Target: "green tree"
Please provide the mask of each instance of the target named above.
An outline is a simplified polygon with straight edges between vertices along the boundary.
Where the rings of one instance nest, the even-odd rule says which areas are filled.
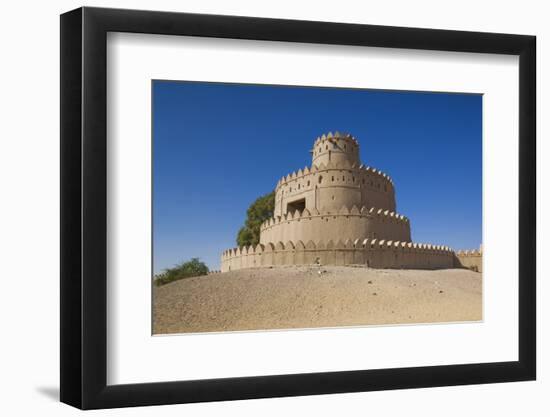
[[[160,274],[156,275],[154,281],[157,286],[159,286],[178,280],[186,278],[199,276],[209,274],[209,267],[198,259],[200,258],[193,258],[187,262],[183,262],[171,268],[167,268]]]
[[[259,244],[260,232],[260,225],[266,220],[272,217],[274,213],[275,197],[275,191],[257,198],[247,209],[247,217],[244,225],[239,231],[236,240],[238,247],[254,245],[252,246]]]

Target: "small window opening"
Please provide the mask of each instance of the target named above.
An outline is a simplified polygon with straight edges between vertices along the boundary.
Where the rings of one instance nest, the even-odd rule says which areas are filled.
[[[297,211],[302,212],[305,208],[305,198],[297,200],[287,203],[287,213],[292,213]]]

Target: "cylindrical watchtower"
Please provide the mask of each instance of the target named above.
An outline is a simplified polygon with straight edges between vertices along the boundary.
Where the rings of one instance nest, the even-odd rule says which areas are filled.
[[[351,210],[352,206],[382,209],[391,212],[396,212],[395,195],[393,183],[387,175],[373,168],[362,165],[359,155],[359,144],[353,136],[337,132],[325,134],[315,140],[312,150],[312,165],[299,170],[280,179],[276,187],[275,205],[274,216],[281,216],[289,212],[315,209],[324,212],[337,212],[346,207]]]
[[[327,136],[324,134],[315,141],[312,151],[312,164],[319,166],[322,164],[326,165],[330,163],[337,164],[341,164],[346,161],[350,163],[350,165],[360,165],[359,150],[359,143],[349,134],[341,134],[337,131],[334,135],[330,131]]]
[[[283,177],[276,184],[274,215],[260,226],[259,245],[226,250],[222,256],[222,271],[245,268],[284,265],[298,265],[318,263],[336,265],[357,264],[380,268],[449,268],[454,266],[454,255],[450,248],[411,243],[410,219],[396,212],[395,191],[393,182],[389,176],[378,170],[361,164],[358,142],[352,135],[337,132],[325,134],[315,140],[311,153],[313,164]]]
[[[396,213],[395,194],[392,181],[387,175],[375,169],[361,165],[358,142],[353,136],[337,132],[325,134],[315,140],[312,151],[312,166],[294,172],[280,179],[275,190],[275,204],[273,220],[262,225],[260,243],[292,240],[313,241],[341,240],[370,237],[410,242],[410,225],[407,219]]]

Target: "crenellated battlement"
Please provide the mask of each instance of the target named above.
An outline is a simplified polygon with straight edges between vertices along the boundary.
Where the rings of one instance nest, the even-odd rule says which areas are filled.
[[[482,256],[482,251],[473,249],[475,250],[460,250],[456,252],[457,256],[468,257],[477,257]]]
[[[481,246],[479,250],[460,250],[456,252],[455,262],[455,266],[458,267],[467,268],[476,272],[482,272],[483,268],[483,252]]]
[[[322,134],[321,136],[317,137],[315,141],[314,142],[314,147],[324,143],[333,139],[342,139],[347,140],[354,143],[357,146],[359,146],[359,143],[354,136],[353,136],[349,133],[341,133],[337,131],[333,134],[332,132],[328,132],[328,134]]]
[[[406,217],[392,211],[370,207],[363,206],[360,210],[355,204],[350,210],[347,206],[342,206],[341,210],[333,211],[328,210],[324,211],[320,211],[314,208],[309,211],[307,208],[302,211],[297,210],[293,212],[288,212],[281,216],[275,216],[263,222],[260,229],[262,231],[276,225],[283,223],[287,223],[294,221],[299,221],[303,219],[310,219],[314,217],[319,217],[323,218],[328,217],[343,217],[348,219],[353,216],[362,217],[377,218],[382,219],[388,222],[403,223],[409,223],[409,219]]]
[[[260,243],[294,240],[309,240],[320,241],[355,239],[359,237],[397,240],[402,241],[411,241],[410,222],[408,218],[393,211],[364,206],[359,208],[355,205],[350,208],[344,206],[336,210],[326,210],[308,209],[289,211],[281,216],[277,215],[265,221],[260,227]]]
[[[318,165],[306,166],[302,169],[300,169],[280,178],[277,183],[275,189],[278,190],[281,186],[288,185],[299,180],[307,180],[309,177],[329,171],[341,171],[345,170],[350,171],[362,179],[362,175],[366,176],[370,175],[374,176],[378,180],[386,181],[393,186],[393,181],[389,175],[373,167],[347,161],[335,162],[321,163]],[[362,184],[358,180],[357,185]]]
[[[226,271],[254,267],[266,267],[280,265],[311,265],[315,264],[330,265],[363,265],[376,268],[415,268],[422,269],[449,268],[453,267],[454,252],[448,247],[439,245],[372,239],[344,240],[321,242],[308,241],[304,244],[303,240],[262,244],[254,246],[229,249],[222,253],[222,272]]]
[[[419,253],[428,252],[447,253],[456,254],[449,246],[419,243],[395,241],[380,239],[367,239],[355,239],[353,242],[350,238],[345,241],[339,240],[336,242],[330,240],[326,243],[322,241],[316,243],[311,240],[305,243],[299,239],[297,242],[289,241],[285,243],[281,241],[274,243],[261,244],[238,247],[226,250],[222,252],[222,259],[226,259],[237,256],[252,254],[260,254],[268,251],[301,250],[356,249],[376,250],[381,249],[392,249],[407,250]]]

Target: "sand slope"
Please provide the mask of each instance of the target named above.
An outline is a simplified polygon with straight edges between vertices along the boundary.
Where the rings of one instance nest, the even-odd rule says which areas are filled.
[[[457,321],[482,320],[482,275],[468,270],[456,269],[431,271],[421,270],[380,270],[363,268],[327,266],[322,268],[323,273],[319,275],[319,268],[312,266],[292,266],[256,269],[247,269],[181,280],[161,287],[153,287],[153,330],[154,334],[171,333],[323,327],[378,324],[415,323]]]

